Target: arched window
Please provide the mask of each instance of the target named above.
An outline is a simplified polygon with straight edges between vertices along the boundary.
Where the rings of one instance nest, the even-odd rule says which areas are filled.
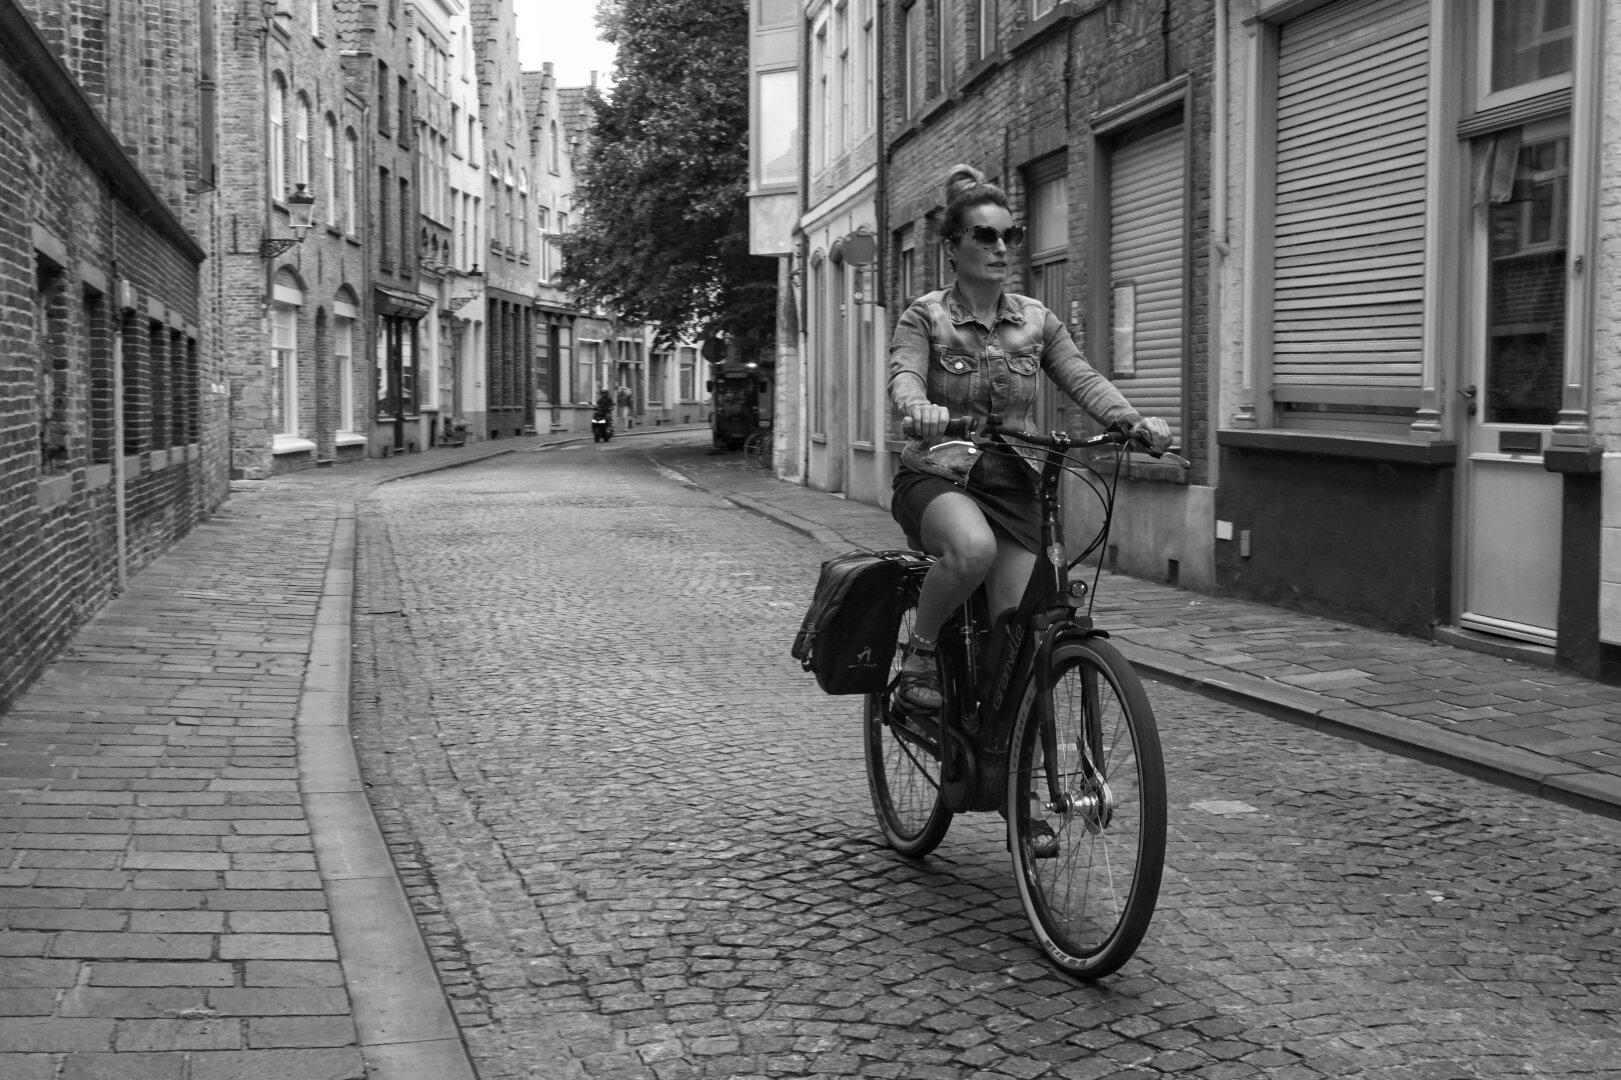
[[[550,171],[555,174],[560,172],[560,156],[559,133],[557,122],[553,120],[549,124]]]
[[[294,183],[305,185],[307,191],[311,181],[310,138],[310,105],[307,96],[301,92],[297,96],[294,136],[295,140],[294,155]]]
[[[326,221],[329,226],[336,226],[339,221],[340,193],[338,183],[336,153],[337,155],[337,126],[335,117],[329,113],[325,116],[323,135],[323,172],[321,197],[325,199],[326,211]]]
[[[271,196],[275,201],[283,201],[287,193],[285,146],[286,100],[287,87],[280,73],[273,74],[269,105],[268,158],[268,174]]]
[[[351,235],[358,235],[358,201],[357,178],[358,138],[354,129],[348,128],[345,133],[343,152],[343,198],[345,231]]]

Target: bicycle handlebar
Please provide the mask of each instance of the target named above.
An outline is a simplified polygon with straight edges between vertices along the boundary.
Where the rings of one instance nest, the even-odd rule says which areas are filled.
[[[1156,458],[1167,458],[1185,468],[1191,467],[1191,462],[1169,449],[1157,451],[1127,431],[1112,429],[1091,437],[1076,438],[1062,432],[1056,432],[1046,435],[1018,430],[1004,424],[995,416],[985,420],[972,417],[954,417],[947,422],[944,435],[949,438],[985,441],[981,436],[999,435],[1038,447],[1065,450],[1085,449],[1110,444],[1128,446],[1141,450]],[[918,433],[911,418],[906,417],[902,424],[902,434],[914,438]]]

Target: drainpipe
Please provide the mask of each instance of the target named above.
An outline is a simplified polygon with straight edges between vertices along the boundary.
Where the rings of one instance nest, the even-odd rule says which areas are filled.
[[[1215,0],[1215,38],[1213,56],[1213,78],[1210,171],[1212,180],[1208,283],[1209,326],[1206,337],[1209,354],[1207,358],[1208,386],[1207,419],[1211,436],[1207,441],[1206,484],[1214,489],[1219,483],[1219,454],[1216,449],[1214,432],[1221,422],[1223,364],[1222,329],[1222,282],[1230,249],[1228,234],[1228,99],[1229,85],[1228,0]]]
[[[127,582],[128,547],[127,512],[127,475],[125,451],[124,374],[124,315],[122,306],[124,282],[116,277],[116,270],[113,301],[117,316],[114,325],[112,359],[114,427],[111,450],[112,476],[115,504],[115,548],[116,588],[119,595],[125,591]]]

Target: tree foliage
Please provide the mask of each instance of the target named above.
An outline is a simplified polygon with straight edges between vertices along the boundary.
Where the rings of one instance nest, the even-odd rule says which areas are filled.
[[[583,160],[576,163],[577,226],[563,241],[563,279],[579,302],[601,305],[628,320],[656,324],[664,341],[728,333],[746,350],[762,348],[772,337],[776,298],[776,261],[748,254],[748,72],[747,5],[736,0],[598,0],[603,37],[617,46],[617,73],[611,94],[593,96],[594,119]]]

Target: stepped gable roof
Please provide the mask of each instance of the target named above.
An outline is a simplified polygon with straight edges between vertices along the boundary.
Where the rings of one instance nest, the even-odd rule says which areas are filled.
[[[571,87],[558,89],[559,111],[560,119],[568,133],[584,138],[590,123],[590,109],[586,99],[588,87]]]

